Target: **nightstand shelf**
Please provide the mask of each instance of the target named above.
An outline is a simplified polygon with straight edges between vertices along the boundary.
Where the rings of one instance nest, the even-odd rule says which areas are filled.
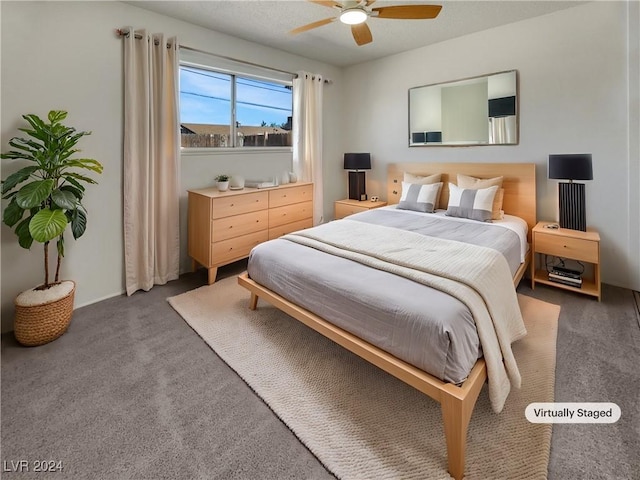
[[[334,208],[334,219],[341,219],[353,214],[362,212],[377,208],[383,207],[387,205],[387,202],[379,201],[374,202],[365,200],[366,201],[361,201],[349,199],[344,199],[342,200],[335,201]]]
[[[601,298],[600,265],[600,238],[598,232],[592,229],[585,232],[560,228],[546,228],[553,222],[539,222],[532,231],[532,248],[533,258],[531,264],[531,285],[533,290],[537,283],[596,297],[600,302]],[[540,261],[541,269],[536,266],[538,257],[545,255],[578,261],[593,265],[593,278],[584,277],[580,288],[552,281],[548,277],[548,273],[541,258]]]

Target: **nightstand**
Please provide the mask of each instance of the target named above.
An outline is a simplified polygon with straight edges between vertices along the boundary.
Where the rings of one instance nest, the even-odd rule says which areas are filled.
[[[374,202],[366,200],[365,201],[361,201],[349,199],[335,201],[334,208],[334,219],[340,219],[353,214],[366,211],[377,208],[383,207],[387,205],[387,202],[379,201]]]
[[[599,302],[601,299],[600,264],[600,237],[597,231],[590,228],[585,232],[560,228],[553,229],[546,227],[554,222],[540,222],[532,229],[532,242],[531,285],[533,290],[536,283],[544,284],[580,293],[597,297]],[[549,280],[543,255],[549,255],[591,264],[593,268],[593,278],[583,278],[581,287],[576,287],[555,282]],[[540,268],[536,267],[536,259],[540,259]]]

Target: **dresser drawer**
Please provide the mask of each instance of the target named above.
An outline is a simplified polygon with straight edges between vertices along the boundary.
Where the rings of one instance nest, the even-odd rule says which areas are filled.
[[[271,190],[269,192],[269,207],[271,208],[308,201],[312,201],[313,197],[313,190],[312,185],[302,185],[295,187],[288,187]]]
[[[535,251],[539,253],[593,263],[599,263],[599,246],[598,242],[594,241],[542,233],[535,233]]]
[[[311,201],[269,209],[269,228],[275,227],[307,218],[312,218],[313,214],[313,203]]]
[[[231,261],[247,257],[252,248],[261,243],[268,240],[268,230],[261,231],[218,242],[211,243],[212,261],[213,265],[230,263]]]
[[[269,192],[259,192],[218,197],[212,199],[212,218],[215,219],[262,210],[268,209]]]
[[[268,223],[269,215],[268,210],[260,210],[260,211],[217,219],[212,221],[212,233],[213,243],[243,235],[268,229]]]
[[[285,234],[304,229],[309,228],[313,226],[313,222],[311,218],[308,218],[273,228],[269,228],[269,240],[275,239],[280,237]]]

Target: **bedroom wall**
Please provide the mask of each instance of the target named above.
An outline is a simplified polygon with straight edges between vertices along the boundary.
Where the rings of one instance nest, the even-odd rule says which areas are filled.
[[[386,165],[393,162],[532,162],[537,164],[537,210],[539,219],[557,220],[557,182],[546,179],[546,162],[550,153],[593,153],[594,180],[586,185],[588,224],[599,230],[602,242],[602,278],[606,283],[640,290],[640,243],[638,232],[640,227],[638,125],[638,31],[640,23],[637,2],[592,2],[565,10],[347,68],[345,72],[345,110],[351,134],[345,139],[345,151],[367,151],[372,153],[373,170],[367,174],[368,194],[383,196]],[[516,146],[437,147],[408,147],[408,88],[517,68],[519,76],[520,143]]]
[[[129,26],[177,36],[184,45],[288,71],[306,70],[333,79],[333,84],[326,86],[324,93],[324,158],[341,158],[341,94],[342,70],[331,66],[215,32],[119,2],[4,2],[0,3],[1,21],[1,151],[7,150],[9,139],[18,134],[22,114],[34,112],[44,117],[51,108],[69,110],[68,124],[83,130],[93,130],[93,135],[84,138],[80,145],[85,156],[100,160],[106,168],[97,186],[90,188],[85,204],[90,212],[87,232],[78,242],[68,241],[62,276],[77,281],[76,307],[123,293],[122,170],[123,113],[122,60],[122,41],[114,35],[115,28]],[[181,264],[185,272],[188,268],[186,229],[186,189],[210,186],[217,173],[238,173],[250,178],[290,170],[292,153],[274,153],[250,154],[236,152],[223,154],[182,156],[181,243]],[[19,292],[41,283],[42,246],[37,245],[29,252],[20,248],[12,231],[2,224],[1,235],[3,261],[1,269],[2,332],[12,329],[13,299]],[[336,162],[325,162],[325,178],[345,174]],[[14,162],[2,161],[2,178],[20,167]],[[325,201],[326,211],[332,211],[333,185],[329,183]]]

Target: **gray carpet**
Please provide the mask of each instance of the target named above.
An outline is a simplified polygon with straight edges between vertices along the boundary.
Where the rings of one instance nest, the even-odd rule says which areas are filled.
[[[11,469],[11,461],[27,460],[32,470],[35,460],[62,460],[64,472],[48,473],[45,478],[140,479],[182,478],[190,479],[333,478],[259,398],[211,350],[166,302],[166,298],[203,285],[207,276],[201,271],[146,293],[111,299],[77,310],[68,332],[51,344],[29,349],[18,346],[11,335],[2,336],[1,431],[3,470]],[[640,332],[632,291],[604,285],[603,302],[541,286],[533,292],[523,283],[518,292],[563,306],[559,322],[556,391],[556,401],[611,401],[621,406],[623,418],[614,425],[554,425],[548,478],[555,479],[640,479],[637,453],[640,449],[640,403],[638,399],[640,344]],[[242,262],[219,270],[220,277],[238,273],[244,268]],[[36,474],[4,472],[2,478],[37,478]]]

